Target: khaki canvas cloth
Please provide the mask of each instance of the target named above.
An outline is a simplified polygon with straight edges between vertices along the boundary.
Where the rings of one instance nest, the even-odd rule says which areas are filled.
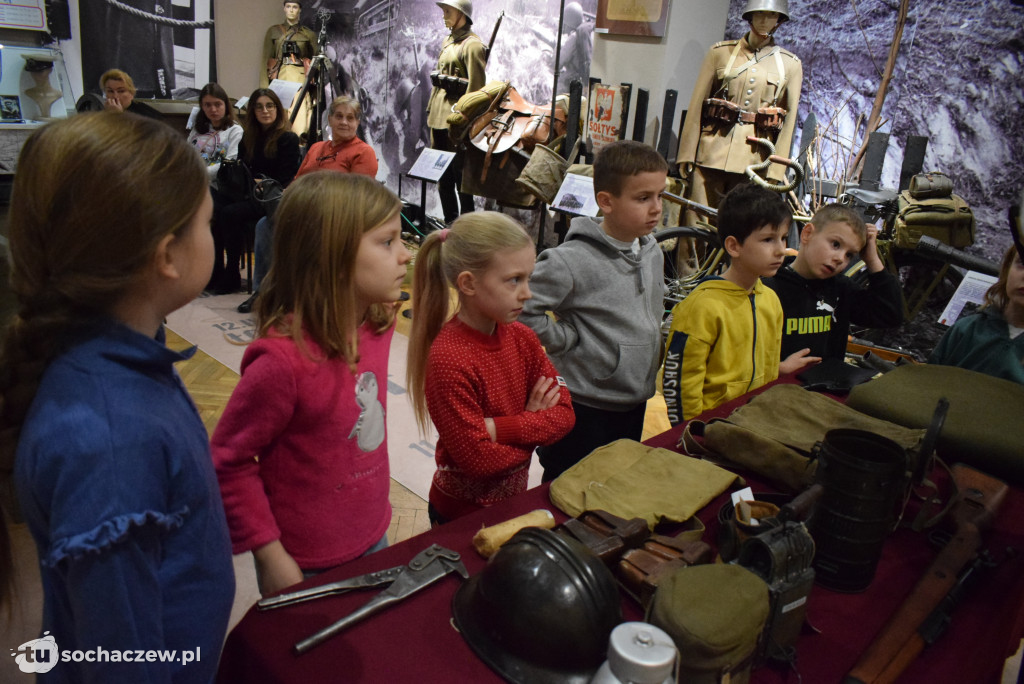
[[[633,440],[621,439],[595,450],[552,482],[550,489],[550,500],[566,514],[576,517],[586,510],[600,509],[626,519],[640,517],[646,520],[650,529],[661,520],[680,522],[687,520],[730,486],[735,479],[735,475],[711,463],[692,458],[666,449],[649,447]]]
[[[769,586],[751,571],[739,565],[715,563],[684,568],[660,583],[647,612],[646,621],[662,629],[671,636],[680,653],[678,681],[690,684],[748,683],[754,653],[770,612]]]
[[[869,415],[883,416],[896,423],[912,427],[929,426],[937,401],[944,396],[950,402],[947,417],[938,436],[937,454],[948,462],[961,461],[1012,484],[1024,486],[1024,387],[1011,381],[956,367],[931,364],[913,364],[898,367],[875,380],[853,389],[847,404]]]
[[[679,444],[688,454],[705,458],[727,466],[734,465],[762,476],[781,489],[798,493],[814,482],[817,463],[809,458],[816,443],[823,440],[828,429],[843,428],[865,430],[890,439],[908,451],[908,469],[916,462],[920,443],[925,433],[925,429],[913,429],[867,415],[825,396],[791,384],[779,384],[770,388],[733,412],[726,419],[714,419],[706,423],[694,420],[687,424]]]

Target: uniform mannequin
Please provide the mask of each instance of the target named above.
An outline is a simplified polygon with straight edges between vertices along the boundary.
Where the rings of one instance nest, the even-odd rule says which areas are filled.
[[[486,48],[480,38],[471,31],[472,21],[472,6],[470,0],[447,0],[435,3],[442,9],[446,28],[451,31],[443,44],[439,57],[437,70],[441,74],[468,80],[465,89],[460,92],[434,85],[427,108],[428,124],[431,130],[431,148],[456,152],[455,144],[449,139],[447,119],[452,107],[463,93],[481,89],[485,83]],[[473,196],[457,190],[462,178],[462,154],[458,153],[437,184],[446,225],[463,213],[474,211]]]
[[[745,181],[745,167],[764,161],[768,155],[762,146],[746,143],[747,136],[755,135],[773,140],[778,155],[788,156],[795,126],[802,81],[802,67],[798,57],[775,44],[773,34],[778,25],[789,20],[787,0],[749,0],[742,17],[750,24],[750,30],[742,39],[719,42],[710,49],[705,58],[693,92],[682,130],[677,158],[682,176],[690,178],[687,195],[691,200],[714,207],[731,188]],[[707,98],[727,100],[740,108],[736,124],[717,119],[708,120]],[[758,110],[772,107],[786,110],[779,129],[766,129],[753,123]],[[769,170],[769,177],[782,181],[785,167],[774,164]],[[698,217],[687,211],[688,224],[693,225]]]
[[[260,88],[267,88],[271,80],[276,78],[303,84],[311,60],[317,52],[317,36],[312,30],[300,24],[301,3],[295,0],[286,0],[283,4],[285,22],[270,27],[265,34],[263,53],[263,63],[265,67],[260,70]],[[307,130],[309,116],[307,96],[301,104],[291,130],[300,135]]]

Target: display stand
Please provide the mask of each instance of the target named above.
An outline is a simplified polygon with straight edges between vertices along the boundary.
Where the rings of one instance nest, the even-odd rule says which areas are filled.
[[[455,156],[454,152],[428,148],[424,148],[408,172],[399,174],[399,197],[402,197],[402,181],[403,175],[421,182],[419,227],[421,234],[425,235],[427,231],[426,204],[426,192],[428,183],[436,184],[452,162]],[[412,309],[404,309],[401,314],[407,318],[412,318]]]
[[[408,172],[399,174],[399,196],[402,197],[402,176],[421,181],[420,209],[419,226],[421,230],[426,230],[426,192],[428,183],[436,184],[452,162],[455,156],[454,152],[429,148],[424,148]]]

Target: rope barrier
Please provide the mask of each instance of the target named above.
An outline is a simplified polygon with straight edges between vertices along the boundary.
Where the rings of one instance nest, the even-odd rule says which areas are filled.
[[[214,28],[214,20],[210,19],[202,21],[181,20],[150,13],[137,9],[117,0],[105,0],[108,4],[118,9],[151,22],[183,28]]]

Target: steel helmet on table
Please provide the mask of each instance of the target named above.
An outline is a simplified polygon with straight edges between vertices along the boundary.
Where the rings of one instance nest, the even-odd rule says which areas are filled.
[[[611,631],[621,620],[620,599],[615,581],[610,571],[597,557],[578,542],[546,529],[526,528],[517,533],[492,556],[483,570],[461,585],[453,598],[452,607],[455,624],[466,642],[481,659],[507,680],[519,684],[588,684],[604,660]]]
[[[788,9],[788,0],[748,0],[747,5],[742,15],[743,19],[749,22],[752,14],[758,11],[773,12],[779,14],[779,24],[789,20]]]
[[[458,11],[465,15],[468,21],[472,22],[472,4],[470,0],[445,0],[441,2],[436,2],[437,6],[442,7],[449,7]]]

